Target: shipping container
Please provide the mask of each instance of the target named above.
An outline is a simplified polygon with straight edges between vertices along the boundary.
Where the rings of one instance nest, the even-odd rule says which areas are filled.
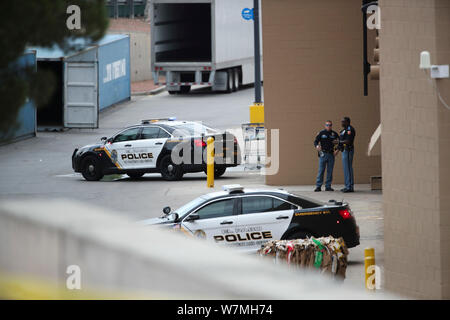
[[[99,111],[117,103],[130,99],[131,94],[130,81],[130,43],[128,35],[108,35],[94,44],[84,45],[84,41],[80,39],[71,43],[81,48],[75,51],[65,52],[60,48],[56,46],[52,48],[31,48],[37,52],[37,70],[47,70],[55,75],[56,85],[52,98],[44,105],[39,107],[37,113],[37,121],[38,129],[49,130],[67,128],[97,128]]]
[[[36,136],[36,109],[33,101],[27,98],[25,103],[20,109],[17,116],[16,123],[17,125],[8,132],[0,136],[0,144],[21,140],[27,138]],[[20,57],[17,60],[11,67],[16,68],[18,72],[26,68],[30,67],[36,69],[36,52],[31,50],[26,52]]]
[[[98,51],[99,81],[99,109],[102,110],[118,102],[126,100],[130,98],[131,89],[130,76],[130,39],[128,35],[108,35],[99,42]]]
[[[159,76],[165,76],[165,83],[169,93],[188,92],[192,85],[211,85],[213,90],[230,92],[238,90],[240,85],[254,83],[254,35],[253,12],[253,0],[152,0],[150,8],[151,26],[151,65],[154,76],[155,82],[159,82]]]

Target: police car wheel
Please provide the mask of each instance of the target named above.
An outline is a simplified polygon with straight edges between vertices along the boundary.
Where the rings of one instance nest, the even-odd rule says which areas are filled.
[[[226,171],[226,167],[220,167],[218,168],[214,168],[214,177],[217,178],[221,177]],[[207,174],[207,170],[204,170],[205,174]]]
[[[178,91],[174,91],[170,90],[167,92],[171,95],[174,95],[178,93]]]
[[[127,173],[128,176],[132,179],[137,179],[143,176],[145,174],[143,173]]]
[[[298,231],[286,237],[286,241],[287,240],[304,239],[309,238],[314,235],[311,234],[311,233],[304,231]]]
[[[103,173],[101,169],[100,165],[98,161],[95,157],[89,156],[83,160],[82,165],[82,176],[88,181],[97,181],[103,178]]]
[[[171,155],[166,155],[161,159],[160,163],[159,168],[161,175],[164,180],[171,181],[179,180],[183,177],[183,172],[181,166],[177,165],[174,164],[171,159]]]

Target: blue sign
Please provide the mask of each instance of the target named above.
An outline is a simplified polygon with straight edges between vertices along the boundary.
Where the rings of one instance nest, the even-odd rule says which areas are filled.
[[[245,8],[243,9],[241,14],[242,14],[243,19],[248,20],[252,20],[254,19],[253,8],[252,9],[248,8]]]

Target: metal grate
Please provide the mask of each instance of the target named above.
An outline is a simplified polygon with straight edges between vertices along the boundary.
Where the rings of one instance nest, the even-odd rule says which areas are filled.
[[[109,18],[116,18],[123,17],[128,18],[141,17],[145,15],[146,0],[107,0],[106,3]]]

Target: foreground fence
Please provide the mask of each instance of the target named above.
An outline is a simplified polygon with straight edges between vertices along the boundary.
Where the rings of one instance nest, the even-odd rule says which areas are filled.
[[[74,298],[78,299],[103,298],[216,299],[339,299],[344,296],[349,299],[386,298],[379,295],[375,297],[366,294],[363,288],[356,289],[344,283],[339,283],[328,277],[313,272],[309,273],[291,269],[282,264],[274,264],[268,259],[263,259],[257,256],[239,253],[234,249],[224,248],[212,243],[186,236],[172,229],[166,230],[139,225],[105,208],[89,206],[69,201],[27,201],[16,202],[3,201],[0,205],[0,298]]]

